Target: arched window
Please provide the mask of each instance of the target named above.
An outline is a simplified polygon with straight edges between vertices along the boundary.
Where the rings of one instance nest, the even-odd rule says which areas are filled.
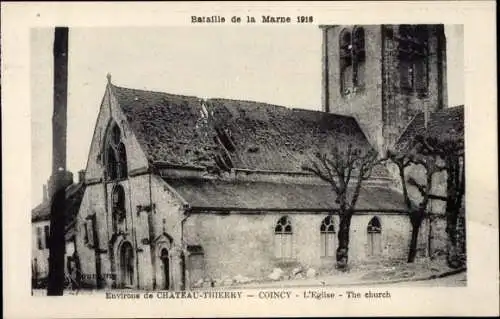
[[[121,131],[117,124],[113,123],[106,140],[106,176],[109,180],[122,179],[127,177],[127,162],[126,151],[123,141],[122,143]]]
[[[330,215],[323,219],[322,223],[320,227],[321,253],[321,257],[331,257],[335,256],[336,247],[335,244],[335,230],[334,225],[333,216]]]
[[[339,38],[340,58],[340,80],[341,84],[340,86],[342,94],[348,94],[352,90],[353,84],[352,80],[353,78],[353,72],[352,49],[352,40],[351,33],[349,29],[343,29],[340,34]]]
[[[118,150],[118,157],[119,155],[118,162],[118,176],[125,177],[128,175],[127,166],[127,158],[126,151],[125,147],[123,143],[119,143]]]
[[[353,41],[353,56],[354,64],[353,85],[356,87],[361,87],[364,85],[365,69],[365,35],[364,28],[360,27],[355,27],[353,34],[354,34]]]
[[[117,185],[113,188],[112,195],[112,225],[114,233],[118,233],[121,225],[125,219],[126,215],[125,202],[125,193],[123,188],[121,185]]]
[[[341,93],[344,95],[350,94],[355,88],[359,88],[364,85],[365,69],[365,33],[363,27],[354,27],[352,32],[347,27],[340,32],[339,41],[340,71]]]
[[[107,170],[107,177],[111,180],[115,180],[118,176],[117,171],[117,167],[118,163],[114,149],[110,146],[109,146],[107,150],[107,166],[106,164]]]
[[[424,25],[399,25],[399,60],[400,82],[400,88],[408,92],[426,93],[428,88],[428,40],[429,36],[427,27]]]
[[[275,227],[275,256],[278,258],[292,258],[292,251],[293,247],[292,242],[292,226],[290,221],[288,217],[284,216],[284,217],[280,218]]]
[[[368,256],[378,256],[382,253],[381,230],[381,226],[379,218],[375,216],[370,221],[367,228],[368,248]]]

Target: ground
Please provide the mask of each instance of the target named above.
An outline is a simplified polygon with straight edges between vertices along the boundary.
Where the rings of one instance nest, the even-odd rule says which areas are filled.
[[[332,287],[345,287],[352,286],[361,287],[365,286],[388,287],[458,287],[467,285],[465,269],[453,270],[447,267],[444,260],[431,260],[423,259],[412,264],[400,263],[396,263],[374,264],[354,267],[348,273],[341,273],[335,270],[308,278],[306,277],[299,279],[282,278],[281,280],[269,280],[255,281],[243,284],[234,282],[230,285],[200,288],[201,289],[239,289],[244,290],[248,289],[281,288]],[[65,294],[91,294],[97,292],[92,290],[80,290],[76,291],[66,291]],[[33,291],[33,295],[45,295],[47,291],[39,289]]]
[[[243,285],[236,285],[242,287],[268,288],[279,287],[307,287],[322,286],[326,287],[347,286],[360,286],[387,285],[410,286],[429,286],[440,285],[441,283],[454,286],[466,286],[466,274],[465,269],[461,269],[455,270],[448,267],[444,259],[431,260],[427,259],[422,259],[410,264],[402,262],[385,262],[377,264],[363,265],[353,267],[350,271],[343,273],[335,270],[315,276],[298,279],[286,278],[281,280],[252,282]],[[448,275],[456,273],[461,272],[453,279],[447,280]],[[443,276],[445,278],[437,278]]]
[[[410,283],[406,282],[400,282],[396,283],[384,284],[378,285],[381,287],[385,286],[392,287],[409,287],[407,286],[416,287],[455,287],[466,286],[466,272],[462,272],[457,274],[448,276],[441,278],[432,279],[428,280],[416,281]]]

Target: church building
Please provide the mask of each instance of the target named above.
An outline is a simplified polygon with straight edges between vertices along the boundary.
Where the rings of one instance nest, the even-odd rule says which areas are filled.
[[[294,109],[252,101],[221,99],[208,99],[121,87],[112,83],[110,74],[96,123],[84,176],[85,189],[75,224],[75,250],[80,260],[82,280],[88,285],[100,288],[169,289],[189,289],[206,280],[221,282],[239,275],[255,279],[265,278],[275,267],[288,271],[298,267],[313,268],[320,271],[334,268],[339,220],[335,194],[330,186],[301,167],[313,160],[315,152],[332,148],[331,141],[350,144],[362,150],[376,149],[381,153],[393,146],[414,119],[446,108],[446,46],[443,26],[379,25],[375,26],[323,26],[323,111]],[[349,264],[407,258],[411,227],[403,197],[393,172],[381,165],[363,185],[351,224]],[[429,234],[424,226],[420,233],[419,257],[427,255]],[[438,118],[447,122],[447,116]]]

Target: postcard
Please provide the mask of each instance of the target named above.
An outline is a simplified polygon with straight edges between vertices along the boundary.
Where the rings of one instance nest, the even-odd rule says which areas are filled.
[[[498,209],[494,1],[457,2],[256,2],[2,3],[2,60],[4,292],[6,318],[129,317],[234,317],[402,315],[498,315]]]

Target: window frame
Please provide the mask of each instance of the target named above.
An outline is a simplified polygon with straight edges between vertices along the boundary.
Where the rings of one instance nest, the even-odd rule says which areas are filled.
[[[322,220],[320,227],[320,251],[321,249],[320,256],[322,258],[331,258],[336,256],[336,249],[331,250],[328,244],[330,237],[332,237],[331,241],[332,241],[334,248],[336,248],[336,237],[335,239],[336,234],[335,225],[333,215],[329,215]],[[324,231],[323,229],[324,226]]]
[[[282,216],[276,223],[274,229],[274,254],[275,258],[282,260],[289,260],[294,258],[294,251],[293,236],[293,227],[290,218],[287,216]],[[279,249],[279,255],[277,254]]]
[[[339,33],[339,62],[340,94],[344,97],[363,89],[365,84],[366,51],[365,30],[363,26],[354,25],[355,26],[343,28]],[[349,75],[347,72],[349,68],[352,69]]]
[[[404,24],[399,26],[398,31],[398,67],[400,80],[399,85],[401,91],[406,94],[416,94],[420,97],[424,97],[428,95],[429,91],[429,40],[429,31],[427,26],[419,24],[413,25]],[[409,74],[410,81],[410,85],[403,84],[403,73]],[[418,69],[422,72],[417,72]]]
[[[126,147],[124,141],[122,129],[118,125],[116,122],[112,121],[109,127],[107,135],[106,133],[104,144],[105,180],[110,181],[118,181],[128,179],[128,163]]]

